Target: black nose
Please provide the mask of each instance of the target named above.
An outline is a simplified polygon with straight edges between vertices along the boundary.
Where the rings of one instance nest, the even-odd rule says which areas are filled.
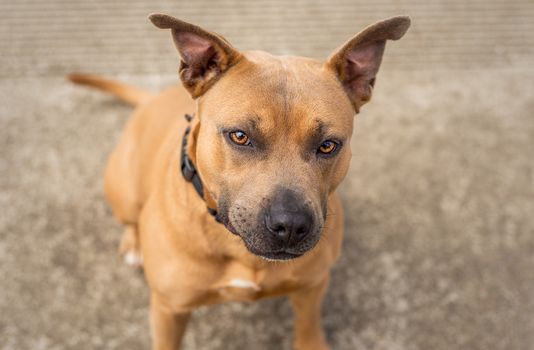
[[[272,234],[276,240],[283,244],[295,244],[303,240],[310,231],[312,227],[313,219],[313,215],[310,209],[303,204],[303,200],[299,199],[298,195],[292,191],[286,190],[275,197],[266,211],[265,220],[267,228]]]

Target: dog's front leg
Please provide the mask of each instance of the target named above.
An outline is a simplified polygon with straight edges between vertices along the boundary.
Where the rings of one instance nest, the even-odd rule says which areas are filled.
[[[329,275],[318,285],[311,288],[300,290],[291,294],[290,299],[293,307],[295,323],[295,329],[294,350],[329,350],[330,348],[327,344],[321,324],[321,303],[328,286]]]
[[[150,310],[150,320],[152,336],[152,350],[178,350],[180,347],[181,341],[191,314],[190,312],[180,313],[173,312],[159,300],[157,296],[153,293],[151,297]]]

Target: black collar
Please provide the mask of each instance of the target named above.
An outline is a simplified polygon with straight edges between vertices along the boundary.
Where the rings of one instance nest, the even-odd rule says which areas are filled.
[[[181,157],[181,168],[182,174],[185,180],[192,183],[196,191],[201,198],[205,201],[204,194],[204,187],[201,179],[195,167],[187,153],[187,147],[188,139],[191,129],[190,125],[185,130],[182,142]],[[212,208],[207,207],[209,214],[213,216],[220,223],[220,219],[217,214],[217,210]],[[184,118],[189,122],[191,121],[193,117],[187,113]]]

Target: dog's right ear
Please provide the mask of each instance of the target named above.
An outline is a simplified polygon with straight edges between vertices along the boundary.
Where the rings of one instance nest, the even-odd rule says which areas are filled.
[[[194,99],[208,90],[226,70],[238,61],[242,56],[239,52],[228,43],[222,36],[205,30],[199,27],[164,14],[150,14],[149,19],[156,27],[164,29],[171,29],[173,39],[181,57],[179,72],[181,80]]]

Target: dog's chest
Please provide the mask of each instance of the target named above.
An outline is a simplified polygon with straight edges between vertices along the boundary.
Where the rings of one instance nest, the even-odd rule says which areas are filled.
[[[298,288],[299,282],[281,271],[274,272],[269,269],[260,269],[258,270],[235,263],[227,266],[219,279],[211,286],[210,291],[214,296],[223,300],[220,301],[251,301],[270,296],[284,294]]]

